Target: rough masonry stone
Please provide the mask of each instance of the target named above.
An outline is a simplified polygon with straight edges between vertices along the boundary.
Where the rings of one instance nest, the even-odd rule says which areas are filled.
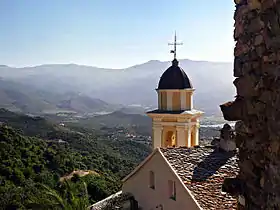
[[[238,164],[240,168],[240,172],[235,179],[225,180],[224,187],[240,197],[238,207],[240,209],[280,209],[280,100],[280,0],[235,0],[236,8],[234,15],[235,24],[234,37],[236,44],[234,51],[234,75],[236,78],[233,84],[236,86],[237,96],[235,100],[221,105],[220,107],[225,119],[231,121],[237,121],[235,128],[236,135],[235,139],[239,152]]]

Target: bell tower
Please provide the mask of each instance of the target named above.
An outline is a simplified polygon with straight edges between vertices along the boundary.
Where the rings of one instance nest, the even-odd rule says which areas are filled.
[[[177,42],[175,33],[174,43],[169,44],[174,46],[174,50],[170,51],[175,55],[171,65],[162,75],[159,82],[158,87],[156,90],[158,95],[158,109],[147,112],[147,115],[152,118],[153,132],[152,141],[153,145],[153,149],[160,147],[164,148],[169,147],[176,147],[183,146],[190,147],[199,145],[199,118],[204,112],[193,109],[193,97],[194,89],[188,77],[182,68],[179,67],[179,62],[176,57],[176,46],[182,44]]]

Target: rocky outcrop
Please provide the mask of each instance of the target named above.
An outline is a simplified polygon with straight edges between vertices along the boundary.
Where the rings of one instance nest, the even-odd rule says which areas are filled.
[[[229,124],[225,124],[221,130],[220,138],[220,142],[219,147],[220,149],[227,152],[234,151],[236,150],[235,134],[234,131]]]
[[[234,15],[235,23],[234,37],[236,44],[234,51],[234,76],[237,77],[233,84],[236,86],[237,94],[235,101],[224,104],[220,106],[226,120],[239,120],[236,124],[236,143],[239,150],[239,162],[240,172],[236,180],[228,180],[225,188],[229,189],[234,189],[234,194],[238,194],[245,202],[242,201],[239,206],[246,209],[280,209],[280,136],[280,0],[235,0],[236,6],[236,10]],[[243,186],[241,191],[241,187],[234,187],[229,183],[234,183],[234,186]]]
[[[211,145],[215,148],[221,151],[229,152],[237,150],[236,149],[235,132],[230,125],[226,123],[220,131],[220,138],[215,138],[211,141]]]

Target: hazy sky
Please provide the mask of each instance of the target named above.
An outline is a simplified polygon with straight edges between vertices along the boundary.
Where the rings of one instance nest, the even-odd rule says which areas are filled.
[[[174,30],[177,30],[178,39],[183,41],[184,45],[178,47],[178,58],[187,58],[195,60],[222,61],[232,61],[234,44],[233,37],[233,19],[234,5],[233,0],[218,0],[214,1],[206,0],[74,0],[0,0],[0,64],[15,66],[26,66],[53,63],[73,63],[103,67],[121,68],[151,60],[169,60],[173,58],[169,52],[171,47],[166,44],[173,39]]]

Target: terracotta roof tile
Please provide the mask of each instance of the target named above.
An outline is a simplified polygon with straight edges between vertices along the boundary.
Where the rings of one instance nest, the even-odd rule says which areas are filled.
[[[218,151],[210,147],[206,147],[186,148],[181,147],[177,148],[161,148],[161,151],[166,158],[185,184],[199,204],[201,208],[209,210],[226,209],[237,209],[237,198],[229,195],[221,191],[224,178],[229,177],[234,177],[238,174],[239,168],[237,164],[237,156],[235,153],[223,152]]]

